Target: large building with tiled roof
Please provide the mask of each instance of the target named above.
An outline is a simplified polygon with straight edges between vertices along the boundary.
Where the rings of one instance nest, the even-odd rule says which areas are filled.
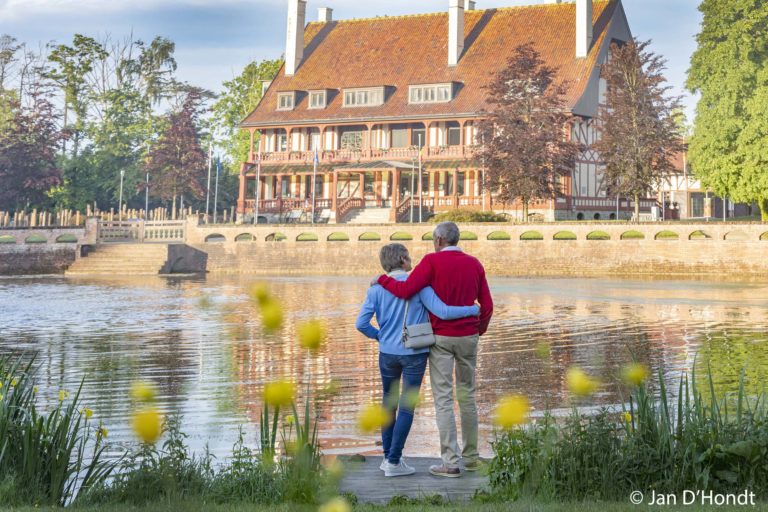
[[[305,24],[306,0],[289,0],[285,64],[267,88],[259,105],[240,125],[251,133],[251,152],[241,171],[238,208],[241,218],[263,217],[262,221],[284,217],[289,212],[310,213],[336,223],[356,218],[371,221],[409,221],[419,209],[425,215],[456,208],[505,211],[518,215],[518,205],[495,203],[493,191],[482,189],[483,165],[476,155],[476,124],[487,107],[485,87],[506,64],[517,46],[531,41],[546,63],[558,70],[557,80],[566,87],[567,108],[573,115],[569,134],[586,145],[594,140],[594,124],[605,83],[599,73],[612,41],[627,41],[632,37],[620,0],[582,0],[517,7],[477,10],[472,0],[449,0],[448,12],[335,21],[329,8],[319,9],[320,21]],[[600,178],[598,155],[586,150],[563,183],[564,196],[532,205],[531,211],[547,219],[612,217],[616,214],[617,198],[606,198]],[[617,206],[628,212],[633,206],[624,201]]]

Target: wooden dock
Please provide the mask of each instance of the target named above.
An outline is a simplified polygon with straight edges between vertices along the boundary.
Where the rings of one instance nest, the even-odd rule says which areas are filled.
[[[451,502],[465,502],[472,498],[476,491],[488,488],[488,478],[483,471],[469,472],[462,470],[461,478],[450,478],[433,476],[429,472],[430,465],[442,463],[438,458],[406,458],[407,464],[417,469],[414,475],[387,478],[379,468],[382,460],[381,456],[356,456],[342,461],[345,467],[345,475],[340,484],[340,492],[348,492],[356,495],[360,503],[386,504],[395,496],[405,496],[411,498],[421,498],[429,496],[439,495]]]

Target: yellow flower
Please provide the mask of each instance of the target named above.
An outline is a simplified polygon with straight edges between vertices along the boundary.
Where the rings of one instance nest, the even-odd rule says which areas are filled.
[[[150,444],[154,443],[158,440],[162,433],[162,415],[154,408],[146,408],[134,413],[132,420],[132,428],[137,437],[145,443]]]
[[[584,397],[593,394],[596,390],[598,386],[598,382],[585,373],[584,371],[577,367],[570,367],[566,374],[566,379],[568,387],[571,393],[575,395]]]
[[[39,388],[38,386],[34,386],[33,389],[33,393],[36,394],[39,392]]]
[[[98,439],[106,438],[108,434],[108,429],[105,427],[101,426],[96,430],[96,435]]]
[[[287,415],[284,420],[287,425],[293,425],[295,422],[295,417],[291,414],[292,415]]]
[[[70,395],[68,391],[64,390],[60,390],[59,393],[59,401],[62,402],[68,398],[69,398]]]
[[[521,395],[510,395],[502,398],[497,404],[494,417],[494,423],[499,427],[503,429],[509,429],[515,426],[523,424],[527,421],[530,405],[528,398]]]
[[[631,413],[625,411],[623,414],[624,419],[626,423],[631,423],[632,419],[632,417]]]
[[[295,396],[295,385],[291,382],[284,380],[280,380],[278,381],[270,382],[265,385],[263,394],[265,402],[270,405],[277,407],[290,405],[293,401]]]
[[[358,418],[358,425],[361,431],[365,433],[370,433],[379,428],[387,426],[391,421],[391,416],[389,412],[380,405],[376,404],[369,404],[362,409]]]
[[[271,332],[278,330],[281,326],[283,322],[283,313],[282,308],[277,301],[271,300],[262,305],[261,309],[262,321],[262,325],[266,331]]]
[[[648,367],[640,363],[632,363],[623,368],[622,373],[623,380],[629,385],[639,386],[646,381],[650,374]]]
[[[0,400],[3,400],[4,396],[3,394],[0,394]]]
[[[335,497],[319,507],[318,512],[351,512],[352,508],[350,504],[342,497]]]
[[[157,393],[156,387],[152,383],[146,382],[134,382],[131,386],[130,394],[132,399],[137,402],[153,402]]]
[[[15,378],[14,377],[11,381],[10,386],[12,387],[16,387],[18,383],[18,380]]]
[[[316,351],[321,347],[325,340],[326,334],[326,329],[322,322],[318,320],[310,320],[299,325],[297,330],[298,330],[299,343],[304,348],[312,351]]]
[[[86,419],[90,419],[93,415],[93,411],[89,408],[86,407],[82,409],[81,412],[85,417]]]
[[[4,385],[4,384],[1,380],[0,382],[0,389],[2,389]]]
[[[250,288],[249,292],[249,296],[258,303],[262,307],[267,303],[271,301],[271,298],[266,284],[262,283],[257,283]]]

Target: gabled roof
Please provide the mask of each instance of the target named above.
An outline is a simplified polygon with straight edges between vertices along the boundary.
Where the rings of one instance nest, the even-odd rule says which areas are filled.
[[[610,23],[619,0],[596,0],[593,5],[594,42],[587,58],[575,59],[575,3],[555,3],[518,7],[465,11],[465,48],[457,67],[447,66],[448,12],[441,13],[308,23],[304,35],[305,47],[304,58],[294,76],[286,77],[282,68],[258,106],[243,122],[241,126],[278,126],[292,123],[374,121],[389,119],[452,116],[470,116],[486,108],[484,87],[507,62],[518,45],[531,41],[547,64],[558,69],[558,80],[567,84],[567,104],[571,109],[582,95],[593,72],[602,47],[611,41],[606,41]],[[454,99],[448,103],[409,105],[408,100],[408,85],[457,82]],[[387,85],[386,101],[383,106],[344,108],[341,89]],[[288,91],[308,91],[320,89],[334,90],[325,109],[308,109],[308,95],[299,95],[295,109],[290,111],[277,111],[277,93]]]

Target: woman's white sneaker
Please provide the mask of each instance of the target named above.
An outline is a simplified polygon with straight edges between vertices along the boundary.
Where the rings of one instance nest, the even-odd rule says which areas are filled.
[[[385,474],[385,477],[390,477],[405,476],[410,475],[415,473],[415,469],[407,465],[401,457],[399,464],[392,464],[386,461],[386,466],[384,470]]]

